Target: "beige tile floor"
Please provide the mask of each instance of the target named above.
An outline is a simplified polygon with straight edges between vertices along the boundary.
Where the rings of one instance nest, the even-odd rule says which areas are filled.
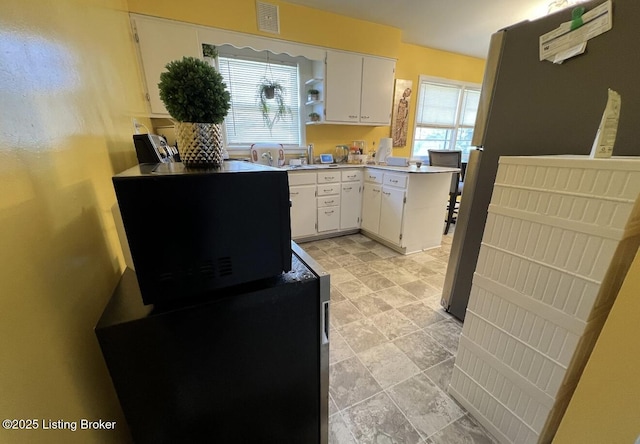
[[[331,274],[331,309],[329,444],[401,443],[424,444],[495,443],[494,439],[446,392],[455,358],[462,324],[443,310],[439,304],[453,235],[443,236],[442,247],[429,251],[403,256],[361,234],[341,237],[301,244],[303,248]]]

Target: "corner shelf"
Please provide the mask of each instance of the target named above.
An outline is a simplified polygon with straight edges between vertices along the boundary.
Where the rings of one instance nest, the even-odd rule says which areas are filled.
[[[304,82],[306,86],[311,85],[317,83],[323,82],[324,79],[322,78],[313,78],[308,80]]]
[[[325,123],[324,119],[325,111],[325,105],[324,101],[325,97],[325,89],[324,80],[326,76],[325,73],[325,66],[324,61],[313,61],[312,63],[311,78],[310,78],[304,82],[304,90],[305,98],[307,99],[304,105],[305,111],[305,125],[321,125]],[[320,116],[320,120],[310,120],[309,114],[316,113]],[[308,94],[308,91],[313,89],[318,91],[318,95],[312,96]]]

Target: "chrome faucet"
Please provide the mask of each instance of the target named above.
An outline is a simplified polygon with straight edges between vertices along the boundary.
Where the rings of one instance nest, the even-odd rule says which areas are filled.
[[[264,152],[261,157],[264,159],[268,159],[268,163],[270,167],[271,165],[272,167],[273,157],[270,151],[266,151],[268,152]]]

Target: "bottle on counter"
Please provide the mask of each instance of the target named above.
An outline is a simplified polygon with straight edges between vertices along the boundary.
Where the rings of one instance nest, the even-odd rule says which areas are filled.
[[[307,155],[308,157],[308,164],[310,165],[314,164],[314,149],[313,144],[309,144],[308,147]]]

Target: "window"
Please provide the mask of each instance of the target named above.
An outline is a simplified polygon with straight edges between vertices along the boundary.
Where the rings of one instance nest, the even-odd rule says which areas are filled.
[[[230,148],[244,147],[259,142],[270,142],[299,147],[301,143],[298,68],[297,64],[291,63],[258,61],[242,58],[231,57],[221,54],[218,58],[218,66],[231,96],[231,106],[225,121],[225,129],[227,144]],[[270,130],[265,124],[259,107],[258,92],[258,87],[265,75],[281,84],[284,90],[284,102],[290,113],[275,123]]]
[[[431,79],[421,75],[416,113],[415,126],[412,156],[419,158],[428,158],[428,149],[454,149],[463,151],[463,157],[467,156],[470,149],[480,95],[480,85],[449,82],[445,80]]]

